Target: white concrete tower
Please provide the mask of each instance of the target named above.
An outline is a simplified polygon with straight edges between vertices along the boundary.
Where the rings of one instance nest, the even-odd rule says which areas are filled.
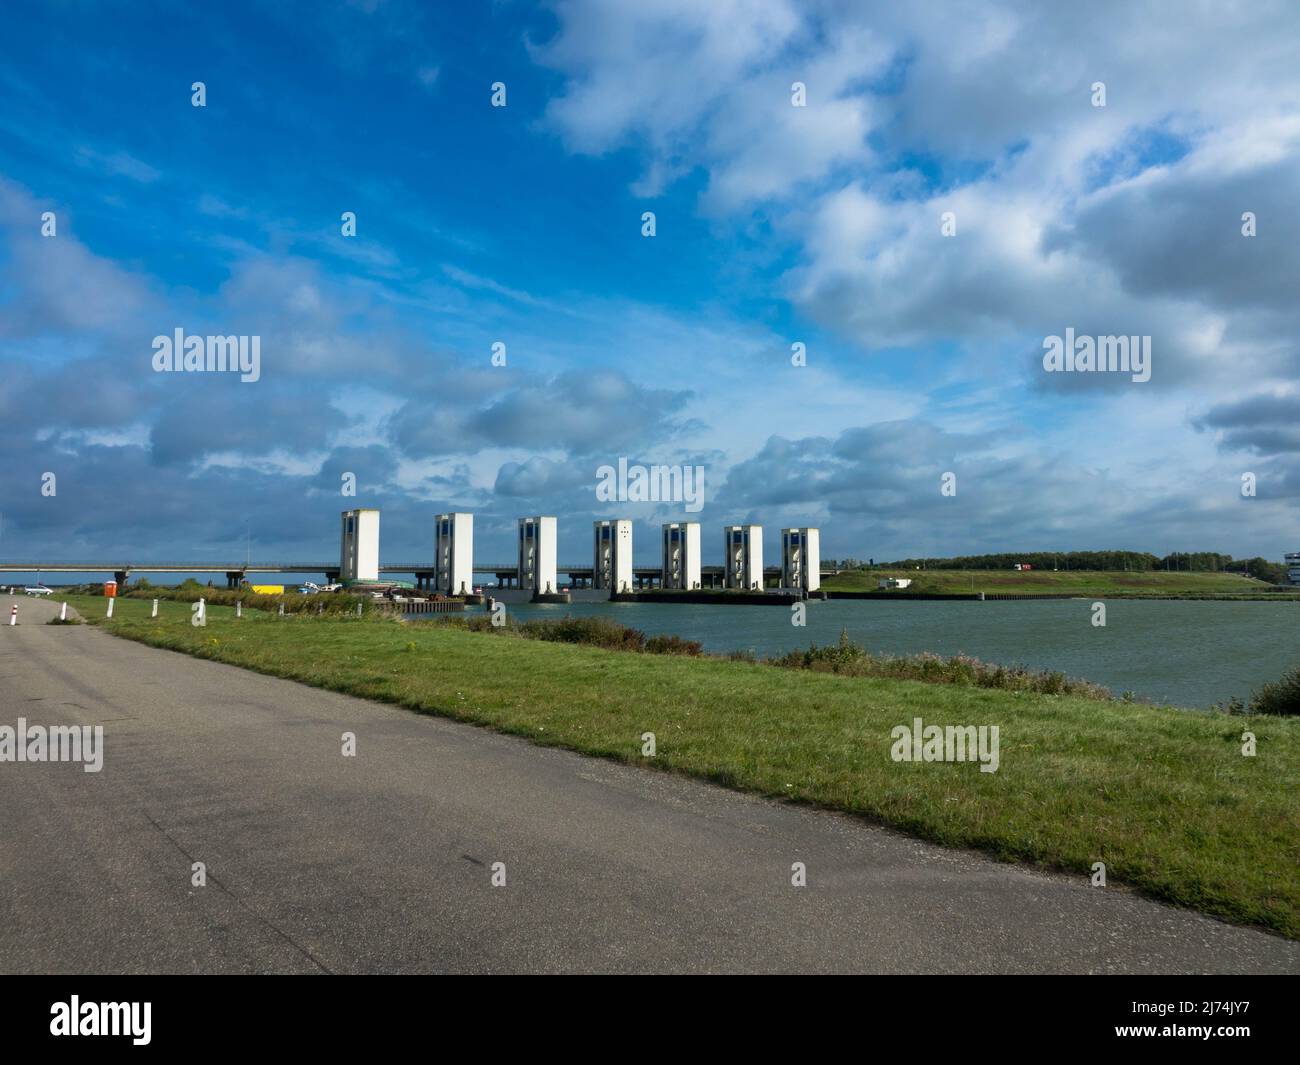
[[[380,511],[376,509],[355,509],[341,513],[341,537],[340,580],[345,581],[354,580],[377,581],[379,576],[379,537]]]
[[[782,585],[786,588],[809,592],[818,590],[820,586],[820,560],[819,529],[815,527],[782,529]]]
[[[726,588],[761,591],[764,585],[763,568],[763,531],[761,525],[734,525],[725,527],[724,572],[724,584]]]
[[[632,540],[632,521],[627,519],[601,520],[593,523],[594,556],[593,561],[593,588],[606,589],[612,593],[631,591],[633,583]]]
[[[696,522],[666,523],[662,526],[662,555],[661,578],[662,588],[691,590],[700,588],[700,525]]]
[[[436,568],[435,587],[438,592],[449,595],[463,595],[473,591],[473,517],[472,513],[455,512],[436,515],[435,548]]]
[[[557,542],[557,519],[553,515],[519,518],[519,547],[517,577],[520,588],[544,594],[557,592],[556,558]]]

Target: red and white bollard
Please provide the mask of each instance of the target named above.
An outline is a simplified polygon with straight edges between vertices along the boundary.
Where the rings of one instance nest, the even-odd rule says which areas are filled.
[[[13,604],[11,607],[11,613],[9,622],[10,626],[16,625],[17,611],[17,605]]]

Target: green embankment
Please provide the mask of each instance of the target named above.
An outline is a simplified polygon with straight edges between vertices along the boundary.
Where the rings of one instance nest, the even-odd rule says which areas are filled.
[[[824,579],[821,586],[828,591],[875,591],[879,580],[886,577],[910,578],[914,583],[905,591],[889,593],[970,594],[976,592],[1031,595],[1042,594],[1120,597],[1126,595],[1200,596],[1205,595],[1243,596],[1284,596],[1291,593],[1270,591],[1270,585],[1243,576],[1221,572],[1114,571],[988,570],[931,570],[874,569],[847,571]]]
[[[1002,859],[1032,862],[1085,876],[1100,860],[1112,885],[1127,883],[1167,901],[1300,938],[1300,718],[1230,716],[1086,699],[781,669],[761,664],[608,651],[394,620],[294,618],[248,612],[237,622],[228,608],[211,609],[206,627],[193,627],[187,604],[162,603],[160,619],[150,620],[147,600],[120,600],[110,623],[103,620],[103,599],[70,600],[88,619],[123,637],[326,688],[484,725],[541,743],[705,778],[725,785],[863,815],[942,844],[980,848]],[[1001,768],[984,774],[976,763],[892,762],[890,731],[917,718],[936,725],[998,725]],[[656,734],[656,757],[641,755],[644,732]],[[1256,737],[1257,756],[1241,754],[1246,730]]]

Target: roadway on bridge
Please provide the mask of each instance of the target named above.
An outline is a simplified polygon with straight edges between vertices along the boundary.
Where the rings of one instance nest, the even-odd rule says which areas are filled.
[[[1040,874],[928,845],[848,818],[762,800],[648,770],[602,762],[474,728],[130,643],[86,627],[44,627],[59,604],[19,598],[20,626],[0,626],[0,724],[103,724],[104,768],[98,775],[71,764],[0,764],[0,972],[870,971],[875,972],[1300,972],[1300,944],[1160,905],[1117,888],[1089,889],[1082,878]],[[808,887],[789,885],[793,861],[807,863]],[[207,887],[190,886],[195,861],[207,864]],[[356,758],[339,753],[345,730],[357,735]],[[505,862],[506,886],[490,886],[494,862]]]

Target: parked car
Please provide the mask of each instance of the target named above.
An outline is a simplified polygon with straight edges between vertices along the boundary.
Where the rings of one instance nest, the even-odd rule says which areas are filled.
[[[44,596],[53,594],[53,589],[40,585],[25,587],[24,591],[26,595],[36,597]]]
[[[304,582],[298,589],[299,594],[317,594],[320,590],[318,586],[311,582]]]

